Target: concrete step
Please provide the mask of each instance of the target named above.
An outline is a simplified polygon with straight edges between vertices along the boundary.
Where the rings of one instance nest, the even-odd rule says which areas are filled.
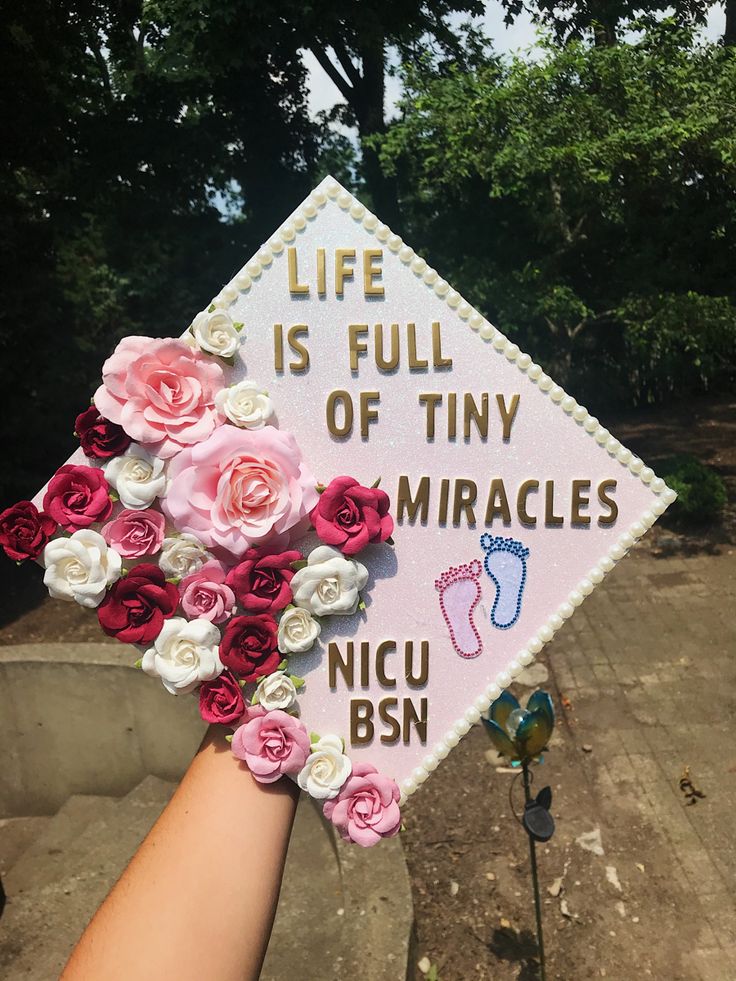
[[[41,834],[52,819],[47,816],[38,816],[36,817],[17,817],[0,820],[0,876],[5,877],[21,856]]]
[[[301,981],[345,981],[356,976],[363,981],[405,981],[413,921],[410,885],[399,839],[387,841],[368,851],[336,841],[331,827],[324,821],[319,806],[305,796],[300,800],[289,850],[278,912],[260,981],[292,981],[296,971]],[[5,981],[47,981],[58,976],[81,932],[134,853],[173,791],[174,786],[151,776],[123,799],[71,798],[12,870],[13,891],[0,924],[0,976]],[[52,869],[38,868],[46,857]]]
[[[40,888],[60,875],[65,865],[67,848],[84,832],[88,825],[113,809],[119,799],[92,795],[74,795],[68,799],[56,815],[49,819],[43,831],[13,865],[4,880],[5,889],[10,903],[14,897],[26,891]]]
[[[65,846],[52,855],[53,871],[47,875],[39,874],[35,864],[28,866],[22,860],[8,882],[8,904],[0,925],[0,973],[5,981],[45,981],[59,975],[78,937],[127,864],[172,794],[175,785],[154,777],[148,777],[123,799],[99,802],[86,826],[71,833],[71,822],[62,818],[64,827],[58,830]],[[24,879],[25,872],[30,872],[30,879]]]

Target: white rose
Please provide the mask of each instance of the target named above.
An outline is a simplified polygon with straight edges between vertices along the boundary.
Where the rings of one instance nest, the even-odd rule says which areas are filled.
[[[219,658],[219,646],[220,634],[218,628],[209,621],[202,619],[188,621],[181,617],[173,617],[166,620],[152,647],[145,652],[141,664],[143,670],[149,675],[161,678],[165,688],[172,694],[182,694],[190,692],[201,682],[213,679],[222,672],[223,666]]]
[[[353,559],[349,559],[332,547],[323,545],[314,549],[308,557],[308,565],[295,573],[290,585],[293,593],[295,604],[318,616],[333,614],[351,615],[355,613],[360,600],[359,593],[368,582],[368,571],[362,564]]]
[[[122,504],[128,509],[145,509],[158,497],[164,495],[166,487],[165,463],[140,446],[132,444],[125,453],[108,461],[103,468],[108,482],[115,490]]]
[[[243,428],[254,429],[263,428],[267,419],[273,414],[273,404],[266,391],[252,381],[245,380],[218,391],[215,396],[215,402],[217,409],[236,425]]]
[[[52,597],[76,602],[85,608],[96,608],[105,597],[107,587],[121,577],[121,555],[108,545],[99,533],[88,528],[76,531],[68,538],[59,538],[48,542],[43,553],[43,563],[45,568],[44,581]]]
[[[343,753],[343,741],[336,735],[325,735],[313,744],[311,753],[305,765],[298,775],[297,779],[299,787],[307,792],[311,797],[324,800],[336,797],[352,771],[351,760]]]
[[[257,686],[255,694],[257,701],[266,711],[290,709],[296,702],[297,690],[293,681],[282,671],[276,671],[260,680]]]
[[[204,564],[212,558],[206,547],[192,535],[183,532],[180,536],[164,538],[159,559],[159,566],[164,572],[167,578],[177,578],[182,579],[200,570]]]
[[[278,649],[284,653],[303,653],[310,650],[321,631],[321,625],[312,616],[308,610],[295,607],[291,607],[283,612],[278,627]]]
[[[241,337],[230,316],[226,311],[216,310],[212,312],[204,311],[198,314],[192,323],[191,330],[197,345],[201,351],[221,357],[226,358],[232,357],[237,351],[241,341]]]

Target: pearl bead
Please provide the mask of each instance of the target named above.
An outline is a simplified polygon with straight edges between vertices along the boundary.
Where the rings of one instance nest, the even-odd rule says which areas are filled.
[[[614,437],[610,437],[606,444],[606,448],[610,455],[616,455],[618,451],[621,446],[620,441]]]
[[[475,707],[471,707],[466,710],[464,716],[465,720],[472,725],[477,723],[480,719],[480,711]]]
[[[542,649],[543,643],[538,636],[534,636],[528,643],[527,647],[530,652],[534,654],[539,653]]]
[[[512,680],[510,674],[507,672],[501,672],[497,677],[496,681],[500,688],[505,689],[510,685]]]
[[[227,304],[231,304],[236,300],[238,295],[238,291],[236,287],[230,284],[224,288],[221,295]]]
[[[592,416],[588,416],[584,423],[584,427],[587,432],[592,434],[598,427],[599,421],[596,417]]]
[[[529,368],[527,373],[529,378],[534,381],[538,381],[543,373],[541,368],[538,364],[534,363]]]
[[[412,777],[415,781],[418,786],[425,782],[429,774],[427,770],[422,766],[417,766],[412,772]]]
[[[610,432],[604,427],[599,427],[596,431],[595,436],[596,442],[602,445],[606,443],[610,436]]]
[[[623,464],[628,465],[631,460],[633,455],[630,450],[622,446],[619,450],[617,454],[617,458],[619,462]]]
[[[472,317],[473,311],[471,305],[466,301],[462,301],[458,309],[458,315],[464,320],[468,320]]]
[[[449,754],[449,747],[443,742],[439,742],[434,748],[433,752],[436,757],[440,760],[445,759]]]
[[[520,664],[524,666],[527,666],[532,663],[534,659],[534,655],[531,651],[527,649],[519,653],[517,657]]]
[[[655,493],[661,493],[665,487],[665,483],[663,479],[659,477],[656,477],[652,479],[650,486],[651,490]]]
[[[328,183],[326,190],[327,194],[331,198],[335,198],[340,192],[340,186],[336,181],[332,181]]]
[[[242,291],[246,291],[250,289],[252,282],[250,275],[246,272],[241,272],[236,276],[235,280],[237,287]]]
[[[450,290],[446,298],[446,301],[451,308],[456,309],[459,305],[461,300],[461,296],[458,292],[454,290]]]
[[[311,197],[314,202],[319,209],[325,205],[327,198],[326,194],[320,189],[317,189],[312,192]]]
[[[640,478],[644,483],[649,484],[652,480],[654,473],[650,467],[644,466],[639,474]]]
[[[402,240],[399,235],[392,234],[389,238],[387,243],[390,250],[395,253],[398,253],[401,248],[403,244]]]
[[[449,291],[449,284],[444,279],[439,279],[434,285],[434,290],[436,294],[440,297],[444,297]]]
[[[488,322],[484,322],[481,326],[478,332],[480,337],[484,340],[489,341],[493,340],[496,334],[495,328]]]
[[[553,401],[558,403],[561,402],[565,395],[564,390],[558,385],[553,387],[550,393],[550,396]]]
[[[538,632],[538,636],[542,641],[543,643],[547,643],[551,640],[553,636],[553,632],[551,628],[547,623],[540,628]]]
[[[598,564],[601,569],[606,573],[610,572],[613,568],[615,563],[612,559],[606,556],[600,560]]]
[[[518,346],[514,343],[509,343],[506,347],[504,352],[506,357],[510,361],[515,361],[519,354],[520,350]]]
[[[584,599],[583,593],[578,590],[572,590],[568,598],[569,602],[573,607],[577,607],[581,605]]]
[[[491,702],[490,698],[486,697],[488,696],[484,694],[477,697],[475,702],[475,706],[481,714],[482,713],[486,712],[490,706]]]
[[[553,613],[549,618],[548,624],[556,633],[562,626],[564,622],[563,618],[557,613]]]
[[[262,272],[262,267],[260,262],[256,257],[247,263],[246,268],[249,273],[253,279],[259,278]]]
[[[411,247],[404,245],[399,251],[399,258],[402,263],[407,264],[411,262],[415,255],[414,251]]]
[[[577,405],[576,400],[571,396],[567,395],[561,402],[561,407],[566,413],[571,414]]]
[[[445,737],[445,741],[448,746],[452,748],[456,747],[459,743],[460,739],[459,735],[452,729]]]
[[[284,243],[280,236],[275,236],[270,239],[269,244],[272,251],[275,255],[280,254],[284,249]]]
[[[391,233],[389,228],[384,224],[379,224],[375,231],[375,235],[378,240],[384,242],[388,239]]]
[[[527,353],[522,353],[517,357],[516,362],[518,368],[523,371],[527,371],[531,364],[531,358]]]
[[[427,268],[424,273],[423,277],[424,283],[432,287],[439,277],[438,273],[433,268]]]
[[[433,754],[429,754],[423,758],[422,764],[425,769],[430,772],[436,769],[438,765],[439,761]]]
[[[574,611],[574,607],[570,602],[566,602],[562,604],[558,607],[559,615],[563,620],[568,619],[573,615]]]
[[[365,229],[371,232],[374,232],[378,224],[378,220],[376,216],[372,214],[367,212],[363,219],[363,225]]]
[[[364,206],[358,201],[354,201],[350,208],[350,214],[353,219],[358,220],[362,220],[366,210]]]
[[[456,721],[454,725],[454,730],[460,737],[468,733],[470,729],[470,722],[469,724],[465,718]]]
[[[633,474],[639,474],[642,470],[644,465],[642,460],[638,458],[635,458],[630,461],[629,468]]]
[[[486,688],[485,694],[491,701],[495,701],[501,694],[501,690],[497,684],[493,683]]]
[[[337,198],[337,202],[339,206],[342,210],[348,210],[350,207],[353,199],[351,194],[346,191],[342,191]]]
[[[495,336],[493,340],[493,346],[496,350],[500,352],[504,351],[508,342],[506,337],[502,333],[498,332]]]
[[[294,218],[293,223],[296,230],[300,232],[303,231],[306,226],[306,217],[302,214],[297,214]]]
[[[538,383],[541,390],[545,391],[549,391],[553,386],[553,382],[549,375],[543,373],[539,379]]]
[[[415,256],[411,263],[411,271],[417,275],[421,276],[427,268],[426,260],[419,256]]]
[[[292,241],[295,237],[295,230],[293,224],[286,224],[281,228],[280,233],[284,241],[288,242]]]
[[[588,412],[586,407],[579,404],[573,413],[573,417],[577,422],[584,423],[588,416]]]

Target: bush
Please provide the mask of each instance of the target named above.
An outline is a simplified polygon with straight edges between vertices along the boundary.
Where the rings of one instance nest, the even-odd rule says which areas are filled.
[[[727,502],[727,493],[723,479],[716,471],[702,463],[692,455],[684,454],[668,460],[660,469],[663,479],[678,495],[673,515],[695,522],[704,522],[717,518]]]

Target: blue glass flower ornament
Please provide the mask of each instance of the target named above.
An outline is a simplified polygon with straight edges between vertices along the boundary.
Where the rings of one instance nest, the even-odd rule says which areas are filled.
[[[554,726],[554,710],[552,701],[548,693],[540,690],[534,693],[528,700],[526,709],[522,709],[517,699],[508,692],[504,692],[491,705],[487,718],[483,717],[484,724],[494,746],[498,752],[513,762],[526,762],[539,756],[549,742]]]

